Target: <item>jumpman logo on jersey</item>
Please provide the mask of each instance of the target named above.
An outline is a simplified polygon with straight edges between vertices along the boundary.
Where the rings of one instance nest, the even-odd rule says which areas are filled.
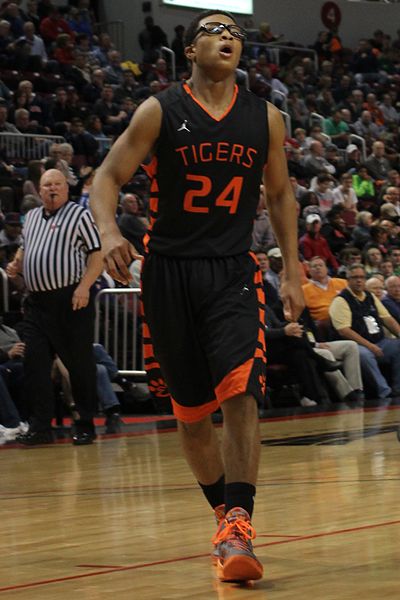
[[[178,132],[181,131],[185,131],[190,132],[190,130],[187,126],[188,121],[189,120],[185,119],[182,124],[177,130]]]

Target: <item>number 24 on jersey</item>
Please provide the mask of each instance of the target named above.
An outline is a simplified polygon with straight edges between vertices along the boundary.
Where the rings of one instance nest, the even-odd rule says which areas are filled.
[[[209,213],[211,207],[199,204],[198,199],[210,196],[212,193],[212,182],[210,178],[205,176],[186,174],[186,180],[200,184],[200,188],[187,190],[184,197],[183,207],[185,211],[199,213]],[[215,206],[228,208],[230,214],[236,214],[243,183],[243,176],[234,176],[218,196],[215,201]]]

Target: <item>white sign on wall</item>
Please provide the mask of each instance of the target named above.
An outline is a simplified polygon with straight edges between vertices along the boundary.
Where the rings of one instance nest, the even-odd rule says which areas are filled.
[[[209,9],[222,10],[234,13],[245,14],[253,14],[253,0],[162,0],[162,4],[172,6],[192,8],[200,10],[207,10]]]

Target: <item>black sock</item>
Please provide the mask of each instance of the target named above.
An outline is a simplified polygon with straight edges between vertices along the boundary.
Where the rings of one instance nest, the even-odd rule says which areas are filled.
[[[207,500],[213,509],[220,505],[224,503],[225,491],[225,476],[223,475],[214,483],[209,485],[205,485],[199,482],[198,482]]]
[[[226,513],[233,508],[240,507],[246,510],[251,518],[254,506],[254,498],[256,491],[255,485],[243,482],[233,482],[225,485],[225,513]]]
[[[106,416],[110,416],[114,414],[119,414],[120,412],[120,406],[121,405],[117,404],[110,407],[104,411],[106,415]]]

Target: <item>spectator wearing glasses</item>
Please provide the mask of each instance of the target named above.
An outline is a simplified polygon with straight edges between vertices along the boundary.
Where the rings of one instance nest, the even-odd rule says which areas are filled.
[[[400,395],[400,339],[388,339],[384,337],[384,326],[398,338],[400,334],[400,326],[383,305],[378,298],[366,290],[366,272],[363,264],[354,264],[349,267],[347,277],[348,287],[339,294],[333,301],[330,307],[329,312],[333,326],[342,338],[354,341],[358,344],[363,372],[376,384],[378,398],[382,399],[387,397]],[[391,386],[379,369],[379,364],[390,363],[392,377]]]

